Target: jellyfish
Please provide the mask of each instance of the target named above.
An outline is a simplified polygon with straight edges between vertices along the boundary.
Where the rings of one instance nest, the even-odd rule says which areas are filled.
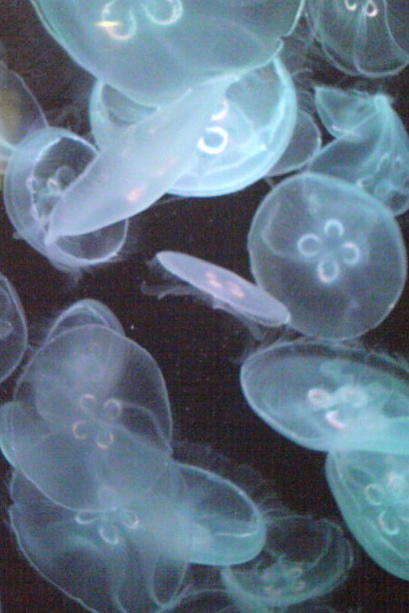
[[[331,93],[327,87],[326,92],[320,96],[321,102],[325,101],[324,118],[333,126],[342,104],[342,114],[350,116],[351,124],[345,127],[344,134],[334,140],[323,148],[312,161],[309,170],[345,179],[359,186],[389,207],[395,215],[403,214],[409,207],[409,137],[397,113],[392,109],[390,99],[381,93],[369,98],[367,94],[362,94],[362,103],[360,103],[361,96],[356,92],[349,97],[343,92],[334,88]],[[353,116],[361,106],[360,123],[355,123],[358,118]],[[331,110],[331,103],[336,107]]]
[[[306,172],[284,180],[264,198],[253,219],[248,238],[248,247],[252,272],[257,284],[283,302],[291,313],[291,326],[306,335],[337,339],[358,337],[376,326],[387,317],[399,298],[405,282],[407,269],[405,246],[398,226],[391,213],[382,203],[356,186],[334,177]]]
[[[158,295],[160,299],[169,294],[197,293],[200,297],[209,296],[213,307],[230,313],[244,323],[257,337],[260,333],[259,327],[274,327],[289,323],[290,315],[287,307],[262,289],[229,270],[190,255],[171,251],[162,251],[155,256],[150,265],[154,270],[159,268],[160,272],[170,276],[171,280],[180,279],[182,284],[172,284],[168,286],[151,287],[144,285],[142,288],[145,293]]]
[[[192,4],[183,0],[112,0],[102,3],[96,0],[86,3],[79,0],[55,3],[48,0],[33,0],[33,5],[46,29],[71,56],[74,60],[97,78],[139,103],[154,106],[181,96],[191,87],[195,87],[209,78],[232,74],[240,75],[267,63],[279,49],[281,37],[292,31],[301,13],[304,2],[300,0],[287,0],[286,5],[268,0],[241,0],[237,2],[214,0]]]
[[[326,55],[338,69],[348,74],[358,74],[368,77],[381,77],[393,75],[403,69],[409,62],[409,42],[407,34],[407,28],[409,21],[409,12],[405,1],[373,0],[307,0],[307,12],[314,34],[321,44]]]
[[[390,357],[334,344],[308,341],[304,342],[281,343],[262,349],[247,358],[241,367],[241,384],[243,392],[252,409],[270,426],[294,442],[308,448],[326,451],[357,449],[409,455],[409,371]]]
[[[331,136],[337,139],[342,138],[353,141],[359,141],[366,134],[368,127],[367,120],[377,115],[379,111],[379,100],[383,97],[379,94],[375,96],[364,91],[354,90],[350,90],[346,91],[336,87],[322,85],[315,87],[315,94],[314,98],[316,111],[322,123]]]
[[[303,602],[326,594],[344,581],[353,561],[351,544],[345,539],[338,525],[326,520],[315,520],[308,516],[288,514],[284,516],[271,517],[269,521],[266,544],[260,555],[246,565],[238,565],[223,569],[221,575],[223,584],[231,598],[238,606],[239,610],[247,613],[278,610],[275,608],[297,605]]]
[[[0,382],[2,382],[10,376],[20,363],[26,350],[28,341],[27,334],[27,324],[24,310],[17,292],[11,283],[5,276],[0,273]]]
[[[407,581],[409,577],[408,553],[409,549],[409,460],[407,456],[357,450],[353,451],[332,453],[327,456],[326,473],[328,483],[345,521],[354,536],[370,557],[386,571]]]
[[[59,128],[43,128],[32,133],[23,140],[15,150],[8,163],[4,182],[4,199],[8,216],[20,237],[24,238],[33,248],[47,257],[54,266],[66,271],[73,271],[113,260],[118,257],[127,237],[127,221],[120,221],[97,231],[67,238],[61,238],[51,245],[46,242],[49,218],[64,193],[81,173],[86,173],[88,166],[97,154],[96,150],[85,140],[66,130]]]

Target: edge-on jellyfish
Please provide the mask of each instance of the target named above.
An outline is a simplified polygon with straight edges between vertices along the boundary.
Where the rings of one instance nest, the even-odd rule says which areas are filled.
[[[291,327],[306,335],[340,339],[357,337],[380,324],[390,313],[400,296],[406,280],[407,268],[406,250],[399,227],[389,209],[358,187],[340,179],[316,173],[305,172],[284,180],[263,199],[253,219],[248,237],[248,248],[252,273],[257,283],[284,303],[291,313]]]
[[[54,266],[69,271],[111,261],[117,257],[123,247],[127,234],[127,221],[120,222],[88,234],[80,232],[78,236],[60,237],[52,244],[46,242],[50,215],[78,175],[87,174],[87,169],[97,154],[96,150],[85,140],[66,130],[58,128],[46,128],[34,132],[23,140],[15,150],[6,168],[4,188],[4,197],[6,209],[9,218],[19,235],[23,238],[35,249],[47,257]]]
[[[409,581],[409,457],[362,451],[329,453],[326,463],[326,474],[328,483],[345,521],[354,536],[371,558],[386,571],[404,580]]]
[[[26,317],[19,297],[15,289],[8,279],[0,273],[0,382],[8,378],[20,363],[27,347],[28,338]]]
[[[221,571],[222,582],[232,600],[243,613],[251,613],[255,611],[271,611],[278,607],[285,607],[299,604],[305,601],[325,595],[344,581],[353,561],[352,548],[337,525],[325,519],[317,520],[307,516],[291,514],[281,517],[274,516],[268,519],[267,541],[261,554],[249,563],[226,568]]]
[[[314,342],[293,342],[273,345],[248,357],[242,365],[240,377],[242,390],[252,409],[271,427],[299,445],[322,451],[365,449],[389,453],[409,455],[409,371],[388,357],[346,347]]]
[[[290,321],[290,314],[286,306],[259,287],[229,270],[188,254],[170,251],[158,252],[149,265],[153,269],[170,278],[169,286],[150,287],[145,284],[141,287],[144,293],[156,295],[161,298],[169,294],[179,295],[190,294],[197,295],[201,298],[208,297],[211,301],[213,308],[224,310],[231,314],[248,327],[257,338],[261,334],[258,326],[265,327],[274,327],[286,324]],[[174,283],[175,278],[180,279],[183,283]]]

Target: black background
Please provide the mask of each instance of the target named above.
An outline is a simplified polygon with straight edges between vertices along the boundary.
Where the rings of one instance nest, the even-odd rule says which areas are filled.
[[[222,452],[237,464],[248,463],[269,480],[281,501],[293,510],[342,522],[324,479],[324,455],[300,448],[273,432],[252,413],[241,394],[238,377],[241,356],[251,348],[251,340],[239,323],[228,316],[188,297],[168,297],[161,301],[141,294],[140,283],[149,276],[145,263],[159,250],[172,249],[202,257],[249,278],[246,238],[251,219],[261,199],[270,187],[264,182],[259,182],[247,190],[225,197],[209,199],[178,199],[153,207],[131,223],[130,239],[123,261],[88,273],[76,281],[59,272],[24,242],[13,238],[13,230],[2,207],[0,211],[0,269],[14,284],[21,298],[29,321],[31,350],[36,347],[49,323],[59,311],[77,299],[91,297],[106,303],[120,319],[128,336],[143,345],[158,361],[167,383],[174,416],[175,438],[209,444],[215,452]],[[54,125],[62,125],[84,135],[88,132],[85,108],[92,79],[74,65],[42,29],[28,0],[3,0],[0,10],[0,39],[6,47],[9,66],[23,76]],[[8,526],[7,513],[8,500],[7,487],[9,469],[5,461],[0,460],[1,477],[4,486],[0,495],[1,512],[0,531],[0,588],[3,610],[7,613],[81,612],[83,608],[66,598],[39,576],[18,552]],[[369,612],[390,611],[398,613],[409,610],[409,585],[380,570],[355,543],[356,560],[346,583],[333,595],[332,604],[336,610]],[[392,315],[377,329],[366,335],[362,342],[366,347],[398,352],[409,358],[409,336],[407,329],[409,294],[407,289]],[[397,77],[377,83],[375,87],[389,92],[395,99],[395,105],[409,130],[409,75],[404,72]],[[347,86],[348,81],[315,57],[311,63],[317,78]],[[6,401],[12,392],[14,380],[8,380],[0,390],[1,398]],[[399,220],[407,243],[409,238],[408,219],[404,217]]]

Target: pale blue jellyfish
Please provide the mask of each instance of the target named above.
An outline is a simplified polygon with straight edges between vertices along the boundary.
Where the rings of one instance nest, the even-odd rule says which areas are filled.
[[[357,450],[349,452],[339,452],[328,455],[326,466],[327,480],[345,521],[355,537],[371,558],[385,570],[407,581],[409,580],[409,461],[408,455],[402,456]]]
[[[26,350],[28,341],[27,334],[27,324],[24,310],[19,297],[15,289],[9,280],[5,276],[0,273],[0,382],[2,382],[11,375],[21,361]]]
[[[388,76],[400,71],[409,63],[409,38],[407,33],[409,22],[409,12],[406,0],[307,0],[307,11],[313,32],[321,44],[326,55],[335,66],[348,74],[360,74],[366,77],[379,77]]]
[[[337,178],[313,173],[301,173],[282,182],[264,198],[253,219],[248,238],[248,245],[252,273],[257,283],[284,303],[291,313],[291,326],[306,335],[328,338],[350,338],[359,336],[377,325],[386,318],[399,298],[405,282],[407,268],[405,248],[399,228],[388,208],[358,187]]]
[[[341,90],[325,87],[323,92],[318,89],[317,108],[326,127],[328,121],[328,129],[334,131],[334,125],[339,132],[344,128],[340,136],[324,147],[311,162],[310,170],[341,178],[357,185],[391,208],[392,212],[396,215],[403,213],[409,208],[409,137],[399,116],[392,108],[390,99],[386,95],[380,94],[369,96],[365,93],[353,92],[349,95]]]
[[[157,294],[160,298],[169,294],[187,294],[196,292],[199,297],[207,296],[211,301],[212,307],[227,311],[247,325],[257,333],[256,326],[273,327],[288,323],[290,319],[290,314],[286,306],[262,289],[231,271],[196,257],[183,253],[168,251],[162,251],[157,254],[151,263],[151,268],[167,275],[171,279],[169,284],[151,288],[147,286],[142,286],[145,293]],[[175,283],[175,279],[181,280],[182,284]]]
[[[214,77],[233,73],[239,75],[267,63],[279,48],[279,38],[292,31],[303,7],[303,0],[287,0],[285,5],[269,0],[230,2],[215,0],[194,3],[184,0],[109,0],[105,2],[94,0],[85,3],[80,0],[56,2],[52,0],[33,0],[33,4],[47,30],[77,62],[96,77],[138,102],[152,106],[184,94],[188,88]]]
[[[241,384],[244,395],[252,408],[268,425],[296,443],[306,447],[323,451],[358,449],[409,455],[409,371],[387,356],[327,343],[309,342],[294,342],[273,345],[253,354],[246,359],[241,368]]]

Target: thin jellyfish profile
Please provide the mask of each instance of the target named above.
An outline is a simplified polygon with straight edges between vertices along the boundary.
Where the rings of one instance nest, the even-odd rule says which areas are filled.
[[[0,273],[0,382],[8,378],[17,367],[21,361],[26,350],[28,341],[27,324],[24,310],[19,297],[15,289],[9,280],[5,276]]]
[[[291,312],[291,326],[306,335],[328,338],[354,338],[375,327],[386,318],[401,295],[407,274],[406,251],[399,227],[387,207],[358,187],[334,177],[306,172],[284,180],[265,197],[254,216],[248,237],[248,247],[252,272],[257,284],[283,302]]]
[[[4,186],[4,200],[8,216],[20,236],[26,240],[32,247],[47,257],[53,265],[64,270],[74,270],[102,263],[117,258],[124,244],[127,234],[127,221],[120,221],[95,232],[87,233],[79,232],[80,236],[66,238],[62,237],[52,244],[47,244],[46,239],[50,215],[69,187],[81,173],[85,173],[98,152],[85,140],[66,130],[59,128],[43,128],[32,133],[23,140],[15,150],[7,165]]]
[[[139,103],[153,106],[184,94],[189,87],[196,86],[209,78],[233,73],[239,75],[267,63],[278,49],[280,37],[291,32],[299,17],[304,4],[302,0],[287,0],[284,7],[279,3],[268,0],[241,0],[237,2],[213,0],[192,3],[185,0],[109,0],[105,2],[94,0],[85,3],[80,0],[56,2],[52,0],[33,0],[33,5],[47,30],[79,64],[96,77]]]
[[[409,39],[407,33],[409,22],[409,12],[406,0],[307,0],[307,11],[315,37],[319,40],[327,56],[336,67],[347,74],[358,74],[368,77],[381,77],[393,75],[403,69],[409,62]]]
[[[160,272],[164,271],[172,281],[175,277],[187,285],[175,284],[153,288],[143,286],[143,292],[157,294],[160,298],[169,294],[178,294],[191,293],[197,290],[199,295],[209,296],[212,302],[213,307],[227,311],[250,326],[253,324],[265,327],[277,326],[288,323],[290,315],[286,306],[259,287],[241,277],[233,272],[206,261],[183,253],[167,251],[157,253],[150,266],[155,270],[160,268]]]
[[[383,94],[377,94],[373,96],[364,93],[359,96],[358,92],[353,92],[350,97],[344,92],[335,88],[330,93],[326,87],[326,92],[320,95],[320,102],[326,102],[323,112],[324,126],[327,119],[331,131],[342,103],[343,117],[350,116],[351,122],[349,126],[345,126],[344,133],[324,147],[312,161],[309,170],[341,178],[357,185],[391,208],[395,216],[404,213],[409,207],[409,137],[397,113],[393,110],[389,97]],[[357,110],[361,109],[359,121]],[[331,103],[335,108],[331,109]]]
[[[325,344],[311,341],[276,344],[255,353],[247,358],[241,367],[241,384],[244,395],[252,408],[268,425],[296,443],[312,449],[327,451],[358,449],[409,455],[409,371],[400,364],[386,356],[327,343]]]
[[[326,475],[331,490],[347,525],[357,540],[372,559],[386,571],[404,580],[409,581],[409,457],[404,456],[363,451],[338,452],[328,455],[326,465]]]
[[[278,607],[292,606],[328,593],[344,581],[353,561],[352,548],[337,525],[327,520],[315,520],[308,516],[294,514],[280,517],[273,516],[269,520],[266,545],[260,555],[246,565],[237,565],[222,570],[222,582],[231,598],[238,606],[239,610],[248,613],[255,611],[271,611]]]

